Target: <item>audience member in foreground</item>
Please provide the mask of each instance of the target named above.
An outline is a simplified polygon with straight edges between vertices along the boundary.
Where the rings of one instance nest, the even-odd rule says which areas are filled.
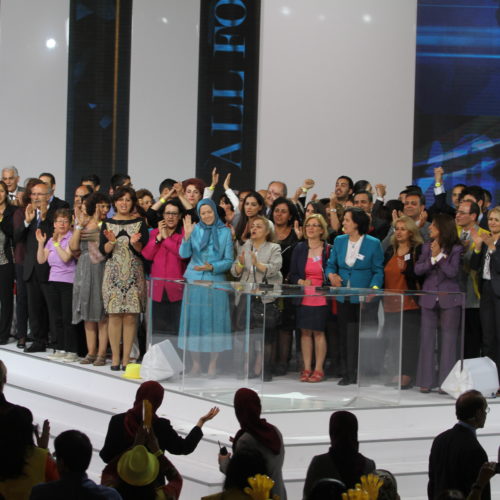
[[[244,449],[233,454],[229,460],[227,467],[225,479],[222,492],[202,497],[202,500],[246,500],[252,498],[244,492],[245,488],[249,486],[248,478],[252,477],[258,474],[267,475],[267,470],[264,458],[260,452],[256,450]]]
[[[33,487],[29,500],[58,500],[81,499],[89,500],[93,499],[112,500],[120,500],[121,496],[116,490],[104,486],[98,485],[87,476],[86,471],[89,466],[92,456],[92,446],[88,436],[76,430],[68,430],[58,435],[54,442],[57,466],[61,479],[57,481],[43,483]]]
[[[458,422],[455,426],[439,435],[434,439],[429,458],[429,472],[428,495],[429,499],[434,500],[446,489],[457,489],[465,496],[470,492],[481,467],[488,459],[486,452],[478,441],[476,435],[476,430],[484,427],[486,416],[489,410],[487,402],[480,392],[475,390],[471,390],[462,394],[457,400],[455,405]],[[485,485],[481,496],[481,500],[487,500],[491,498],[489,485]]]
[[[32,487],[38,483],[58,480],[59,476],[55,463],[48,450],[49,426],[47,419],[44,423],[42,435],[38,437],[36,446],[33,437],[34,432],[33,421],[33,415],[29,409],[19,406],[14,406],[0,415],[0,441],[2,448],[0,455],[0,495],[6,499],[25,500],[29,498]]]
[[[281,433],[277,428],[260,417],[261,411],[261,401],[256,392],[247,388],[241,388],[235,393],[234,402],[235,413],[241,427],[234,437],[233,442],[233,450],[235,454],[245,450],[256,450],[261,453],[264,458],[269,476],[276,482],[271,493],[279,495],[281,500],[286,500],[287,496],[282,474],[282,469],[285,451]],[[220,469],[223,473],[227,473],[230,455],[219,455],[219,461]]]
[[[117,473],[114,486],[124,500],[178,500],[182,487],[182,478],[176,468],[164,455],[160,448],[154,432],[148,432],[142,427],[136,435],[136,444],[119,458],[116,469]],[[168,484],[164,484],[166,479],[168,480]]]
[[[359,452],[358,431],[358,422],[355,415],[347,411],[337,411],[332,414],[330,418],[329,430],[331,446],[327,453],[313,457],[308,469],[304,486],[303,497],[307,498],[317,480],[325,478],[337,479],[343,482],[347,488],[352,488],[360,481],[360,477],[376,470],[374,461],[365,457]]]
[[[0,415],[8,410],[14,406],[13,404],[7,401],[3,393],[4,388],[7,381],[7,369],[4,363],[0,359]]]
[[[157,416],[156,411],[160,408],[164,395],[164,389],[157,381],[147,381],[142,384],[137,391],[134,406],[125,413],[117,414],[111,418],[103,447],[100,453],[102,459],[106,464],[133,445],[137,431],[143,424],[143,400],[151,402],[153,412],[152,419],[152,427],[157,438],[161,449],[177,455],[186,455],[192,453],[203,436],[201,429],[204,424],[216,416],[220,410],[216,407],[212,408],[207,414],[201,417],[196,425],[185,438],[180,437],[172,426],[169,420]]]
[[[346,488],[344,484],[340,480],[329,478],[324,478],[317,481],[312,488],[306,499],[307,500],[342,500],[342,494],[346,492]]]

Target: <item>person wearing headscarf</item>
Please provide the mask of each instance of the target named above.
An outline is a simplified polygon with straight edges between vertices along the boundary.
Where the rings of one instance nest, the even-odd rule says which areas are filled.
[[[198,286],[190,286],[189,283],[196,281],[222,282],[226,280],[226,272],[230,269],[233,262],[233,249],[231,232],[219,217],[215,203],[210,199],[203,199],[197,205],[197,213],[201,221],[194,225],[189,214],[184,219],[184,235],[179,251],[181,258],[191,258],[183,277],[188,283],[185,287],[181,316],[178,346],[191,352],[191,375],[199,375],[201,371],[200,352],[210,353],[208,372],[209,377],[215,377],[217,360],[219,353],[231,349],[231,326],[228,296],[225,292]]]
[[[162,403],[164,395],[164,389],[158,382],[148,381],[141,384],[137,392],[133,407],[126,412],[115,415],[111,418],[103,447],[100,452],[100,456],[104,462],[108,463],[116,457],[120,455],[133,445],[137,431],[143,425],[143,400],[150,401],[152,408],[152,427],[162,450],[177,455],[187,455],[194,451],[203,435],[202,426],[218,414],[218,408],[214,407],[205,415],[201,417],[196,425],[184,439],[174,429],[169,420],[158,416],[157,412]]]
[[[275,483],[271,493],[279,495],[281,500],[286,500],[287,496],[282,474],[282,469],[285,453],[282,435],[278,429],[261,417],[261,400],[256,392],[247,388],[240,388],[234,395],[234,406],[236,417],[241,427],[233,438],[233,452],[238,453],[244,450],[254,450],[260,452],[264,458],[268,474]],[[221,472],[226,473],[231,455],[219,455],[219,463]]]
[[[356,417],[353,413],[346,411],[337,411],[330,416],[329,430],[331,446],[327,453],[313,457],[307,472],[303,493],[303,499],[307,498],[317,480],[325,478],[337,479],[343,482],[347,489],[354,488],[359,481],[361,476],[372,472],[376,469],[374,461],[365,457],[359,452],[358,431],[358,422]]]

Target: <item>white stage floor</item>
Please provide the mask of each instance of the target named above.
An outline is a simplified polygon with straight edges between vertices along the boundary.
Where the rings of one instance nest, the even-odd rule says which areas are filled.
[[[428,455],[433,437],[455,423],[453,398],[436,393],[420,394],[417,389],[400,392],[399,404],[377,403],[376,392],[372,388],[369,399],[362,393],[357,396],[354,387],[339,387],[334,379],[317,384],[299,384],[294,373],[263,384],[248,382],[257,390],[264,386],[263,402],[268,420],[279,427],[284,436],[286,451],[284,473],[290,500],[300,499],[306,469],[313,455],[325,452],[329,446],[328,422],[332,406],[340,400],[339,407],[351,407],[359,421],[360,452],[376,461],[377,467],[391,470],[396,474],[402,499],[424,499],[427,481],[426,475]],[[38,423],[49,417],[53,437],[63,430],[77,428],[88,434],[95,450],[90,472],[97,479],[103,466],[98,456],[111,415],[125,411],[132,405],[137,387],[142,380],[127,380],[122,377],[123,372],[111,372],[108,365],[102,367],[56,362],[47,359],[47,353],[26,354],[11,344],[0,347],[0,357],[8,367],[8,382],[5,392],[8,400],[31,408]],[[204,438],[194,453],[186,457],[172,457],[185,479],[181,499],[194,500],[205,494],[219,491],[222,477],[217,468],[218,440],[230,448],[229,438],[239,429],[231,405],[234,390],[246,383],[219,375],[218,379],[196,378],[162,383],[167,393],[158,413],[170,419],[179,432],[186,433],[214,403],[221,407],[221,413],[204,428]],[[488,400],[491,408],[485,428],[478,432],[479,439],[492,460],[496,460],[500,436],[500,398]],[[500,498],[500,480],[497,475],[492,482],[493,498]],[[389,388],[381,386],[380,390],[384,398]]]

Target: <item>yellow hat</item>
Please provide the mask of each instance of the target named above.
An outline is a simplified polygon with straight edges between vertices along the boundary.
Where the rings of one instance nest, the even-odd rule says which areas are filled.
[[[130,363],[126,365],[126,369],[124,374],[123,375],[124,378],[133,379],[140,379],[140,373],[141,365],[136,363]]]
[[[122,480],[131,485],[136,486],[144,486],[153,482],[158,475],[159,469],[159,463],[156,457],[147,450],[145,446],[141,445],[137,445],[123,454],[119,459],[117,467],[118,474]]]

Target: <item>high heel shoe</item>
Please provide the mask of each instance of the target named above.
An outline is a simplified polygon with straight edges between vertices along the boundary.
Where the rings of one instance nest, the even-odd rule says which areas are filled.
[[[120,371],[121,367],[120,365],[111,365],[110,368],[111,371]]]

